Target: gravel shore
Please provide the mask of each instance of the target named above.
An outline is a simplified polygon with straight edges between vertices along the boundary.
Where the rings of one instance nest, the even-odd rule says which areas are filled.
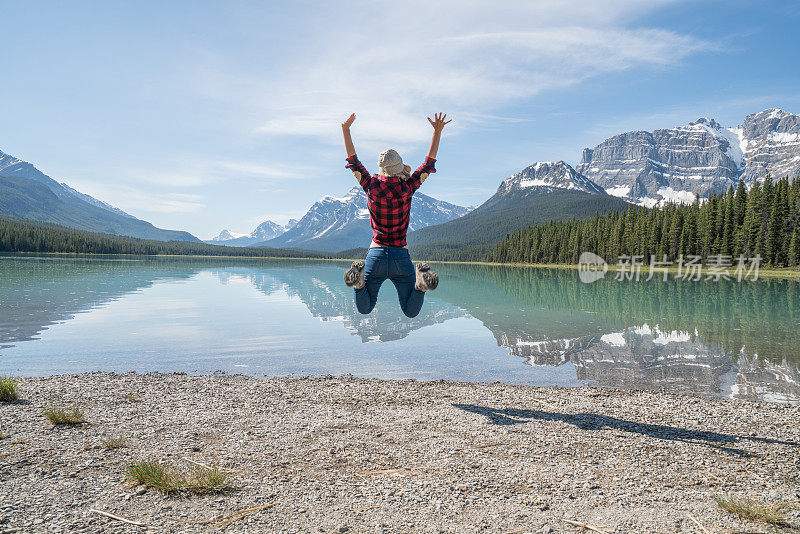
[[[602,532],[773,532],[773,526],[737,517],[716,507],[713,496],[749,497],[772,505],[800,500],[800,407],[651,392],[583,388],[573,389],[445,382],[389,381],[351,377],[263,378],[236,375],[134,374],[91,374],[20,379],[20,401],[0,404],[0,508],[0,532],[470,532],[513,533],[580,532],[586,524]],[[142,460],[159,460],[186,471],[200,464],[220,466],[230,473],[232,489],[220,495],[163,494],[156,489],[136,486],[126,479],[127,465]],[[75,400],[85,411],[87,423],[67,426],[49,424],[42,411],[49,406],[69,407]],[[790,524],[776,529],[784,533],[800,527],[800,509],[789,503],[782,508]],[[147,525],[138,527],[98,514],[95,509]],[[110,438],[123,438],[125,448],[104,448]],[[214,520],[257,506],[262,508],[219,521]]]

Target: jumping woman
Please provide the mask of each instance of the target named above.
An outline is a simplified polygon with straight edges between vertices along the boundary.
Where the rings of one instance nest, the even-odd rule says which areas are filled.
[[[406,245],[406,237],[413,194],[435,169],[435,162],[442,130],[451,120],[445,121],[446,114],[438,113],[433,120],[427,117],[434,130],[430,148],[425,163],[412,173],[410,166],[404,164],[399,154],[391,148],[381,153],[378,159],[379,174],[371,175],[357,158],[349,129],[355,120],[353,113],[342,125],[347,161],[346,168],[350,169],[366,193],[373,236],[365,261],[354,261],[344,276],[345,283],[354,288],[356,305],[360,313],[369,314],[376,304],[380,287],[387,278],[396,286],[401,309],[405,315],[412,318],[418,315],[423,304],[425,291],[436,289],[439,277],[424,263],[413,264]]]

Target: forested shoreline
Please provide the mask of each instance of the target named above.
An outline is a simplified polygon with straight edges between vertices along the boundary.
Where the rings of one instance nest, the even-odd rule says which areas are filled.
[[[177,255],[221,256],[244,257],[277,257],[328,258],[332,256],[321,253],[288,249],[233,247],[206,244],[201,242],[145,240],[131,237],[77,230],[62,226],[4,216],[0,216],[0,252],[72,253],[83,254]]]
[[[534,226],[510,234],[494,248],[486,260],[498,263],[547,263],[576,264],[582,251],[596,253],[610,263],[616,263],[620,257],[642,256],[645,266],[653,259],[658,262],[676,262],[682,257],[700,256],[704,261],[711,259],[736,261],[741,255],[747,258],[761,257],[761,264],[774,267],[794,267],[800,265],[800,180],[781,179],[774,183],[768,176],[763,184],[757,183],[748,191],[743,181],[723,194],[713,194],[702,203],[697,200],[689,205],[669,204],[663,207],[650,209],[640,207],[596,215],[588,220],[555,221]]]

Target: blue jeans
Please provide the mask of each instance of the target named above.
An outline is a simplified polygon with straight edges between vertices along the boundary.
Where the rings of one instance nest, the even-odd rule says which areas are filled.
[[[364,277],[365,283],[364,287],[355,290],[355,300],[358,311],[363,314],[369,314],[376,305],[379,289],[383,282],[387,279],[392,281],[397,291],[401,309],[406,316],[412,318],[417,316],[422,308],[425,292],[415,289],[416,272],[407,249],[399,247],[371,247],[368,252],[365,261]]]

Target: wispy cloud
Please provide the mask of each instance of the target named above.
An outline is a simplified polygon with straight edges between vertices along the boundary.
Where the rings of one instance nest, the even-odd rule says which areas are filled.
[[[147,213],[170,214],[183,214],[197,212],[206,208],[204,197],[198,194],[193,194],[155,191],[118,183],[99,184],[95,182],[78,182],[73,182],[78,190],[101,199],[113,199],[111,204],[135,216],[142,216]]]
[[[334,18],[330,25],[336,32],[318,31],[318,42],[305,43],[304,48],[313,59],[303,63],[302,68],[288,67],[261,87],[270,94],[270,104],[264,109],[265,121],[255,129],[259,134],[308,136],[332,143],[339,143],[338,123],[352,111],[357,113],[357,138],[362,144],[378,148],[390,143],[403,145],[422,142],[430,131],[424,115],[442,109],[456,116],[451,133],[493,118],[500,109],[546,91],[569,87],[600,75],[637,68],[666,68],[676,65],[695,52],[720,50],[719,44],[670,31],[632,26],[636,17],[671,2],[642,2],[615,0],[600,0],[592,2],[501,2],[490,11],[480,2],[466,2],[435,4],[415,2],[368,8],[360,3],[348,10],[359,15],[343,26]],[[389,22],[410,20],[424,22],[392,27]],[[508,117],[504,120],[522,120],[526,117]]]

